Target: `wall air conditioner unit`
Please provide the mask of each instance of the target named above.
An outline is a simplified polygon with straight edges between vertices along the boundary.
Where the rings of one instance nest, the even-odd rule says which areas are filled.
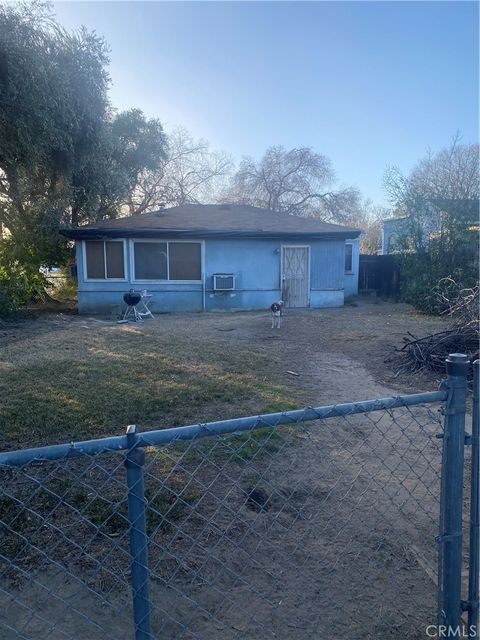
[[[213,275],[213,287],[214,291],[230,291],[235,289],[235,275],[231,273],[218,273]]]

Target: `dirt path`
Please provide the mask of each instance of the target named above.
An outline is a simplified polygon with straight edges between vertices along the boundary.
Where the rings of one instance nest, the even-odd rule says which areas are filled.
[[[270,313],[241,313],[224,315],[158,316],[157,325],[145,326],[145,331],[167,331],[174,341],[176,334],[189,334],[193,340],[213,341],[223,344],[226,350],[250,348],[261,354],[269,362],[279,378],[293,389],[305,391],[311,403],[325,404],[371,397],[380,393],[385,395],[436,389],[441,379],[433,373],[396,377],[391,365],[384,363],[396,346],[401,346],[403,337],[408,331],[422,336],[445,327],[445,320],[416,314],[408,305],[378,302],[376,298],[367,298],[342,308],[302,311],[286,310],[281,330],[270,330]],[[292,370],[301,375],[295,376],[285,373]]]

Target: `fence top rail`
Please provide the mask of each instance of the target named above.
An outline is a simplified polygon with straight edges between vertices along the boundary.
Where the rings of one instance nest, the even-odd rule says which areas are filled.
[[[186,426],[147,431],[136,434],[132,440],[131,435],[116,436],[20,450],[0,452],[0,467],[13,467],[25,465],[35,461],[49,461],[130,449],[133,441],[135,447],[160,446],[179,440],[191,440],[195,438],[246,431],[264,427],[272,427],[289,424],[295,424],[337,417],[445,401],[448,395],[447,390],[441,388],[436,391],[370,400],[316,407],[217,421]]]

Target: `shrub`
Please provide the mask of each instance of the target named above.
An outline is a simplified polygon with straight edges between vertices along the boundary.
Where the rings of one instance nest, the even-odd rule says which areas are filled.
[[[76,299],[77,291],[77,281],[75,277],[70,276],[68,268],[64,266],[61,268],[60,273],[57,277],[50,280],[53,286],[49,295],[57,301],[73,301]]]
[[[438,284],[447,279],[454,280],[460,289],[473,288],[478,281],[478,235],[471,233],[468,235],[464,234],[461,243],[445,248],[444,237],[430,240],[428,250],[415,253],[406,253],[398,255],[397,259],[400,267],[402,298],[420,311],[437,315],[445,312],[445,307],[438,293]]]
[[[45,296],[45,291],[49,284],[44,276],[37,270],[33,267],[26,266],[20,263],[15,257],[10,244],[3,241],[0,245],[0,317],[5,318],[11,317],[20,308],[32,302],[43,300]]]

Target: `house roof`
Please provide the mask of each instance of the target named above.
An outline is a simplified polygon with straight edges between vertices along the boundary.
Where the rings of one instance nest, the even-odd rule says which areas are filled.
[[[408,220],[409,218],[409,216],[403,216],[401,217],[394,217],[383,219],[382,222],[383,223],[395,221],[395,222],[398,221]]]
[[[246,205],[203,205],[191,204],[160,210],[155,212],[104,221],[76,228],[61,229],[62,234],[73,239],[100,237],[180,236],[201,237],[211,236],[238,237],[270,237],[283,236],[294,237],[353,238],[358,237],[362,231],[358,229],[328,223],[312,218],[305,218],[284,214]]]

